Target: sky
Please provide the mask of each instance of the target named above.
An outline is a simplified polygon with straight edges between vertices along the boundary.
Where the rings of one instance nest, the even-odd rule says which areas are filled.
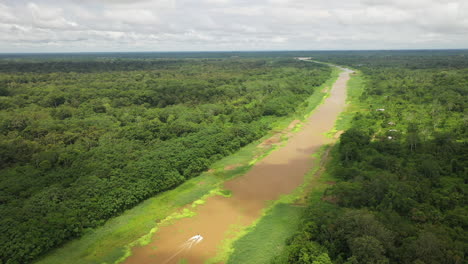
[[[21,52],[54,52],[197,51],[289,50],[339,50],[374,49],[449,49],[468,48],[468,0],[29,0],[0,0],[0,53]]]

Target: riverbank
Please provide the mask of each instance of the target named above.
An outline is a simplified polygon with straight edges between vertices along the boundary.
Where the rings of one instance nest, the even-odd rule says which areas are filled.
[[[226,264],[246,263],[244,264],[268,264],[282,251],[286,244],[286,240],[299,229],[304,208],[303,206],[307,203],[316,206],[324,206],[322,198],[325,190],[331,186],[337,180],[325,169],[329,164],[334,145],[326,145],[318,153],[314,154],[317,158],[316,163],[317,165],[309,172],[303,185],[297,189],[305,190],[301,192],[296,192],[278,201],[265,212],[264,216],[246,230],[243,234],[239,234],[239,238],[232,243],[232,247],[228,249],[229,252]],[[362,109],[359,99],[363,91],[363,79],[361,73],[352,74],[347,86],[346,110],[339,115],[334,128],[327,133],[328,136],[337,140],[340,132],[347,129],[354,114]],[[284,214],[288,214],[287,221],[285,221]]]
[[[221,261],[217,256],[222,241],[228,241],[260,217],[264,209],[283,195],[289,194],[302,184],[307,173],[313,167],[314,159],[311,155],[331,141],[323,134],[332,129],[338,116],[345,108],[346,86],[351,70],[343,69],[339,77],[334,84],[329,97],[307,119],[299,131],[290,135],[289,139],[283,146],[256,163],[245,175],[225,182],[224,187],[232,192],[232,196],[228,198],[221,196],[214,196],[207,198],[204,204],[196,208],[196,213],[193,217],[180,219],[166,226],[161,226],[152,238],[148,245],[133,248],[131,256],[124,263],[176,263],[183,260],[192,263],[216,262]],[[178,250],[181,244],[195,233],[199,233],[206,238],[201,243],[180,255]]]
[[[281,140],[273,144],[258,146],[277,135],[282,135],[281,131],[285,130],[295,120],[301,120],[321,103],[332,85],[338,77],[338,70],[335,69],[330,79],[321,86],[316,88],[316,92],[294,113],[289,116],[276,121],[271,132],[263,138],[248,145],[236,153],[217,162],[206,172],[174,189],[158,195],[145,201],[139,205],[108,221],[101,227],[89,230],[83,237],[72,241],[46,255],[37,262],[42,264],[67,263],[85,264],[90,263],[113,263],[129,255],[129,250],[132,246],[145,244],[157,228],[159,223],[180,217],[191,215],[191,211],[181,212],[179,208],[192,204],[203,204],[208,196],[219,191],[222,183],[228,179],[245,174],[254,164],[281,144]],[[285,136],[280,137],[284,142]],[[233,165],[230,169],[226,170],[227,167]]]

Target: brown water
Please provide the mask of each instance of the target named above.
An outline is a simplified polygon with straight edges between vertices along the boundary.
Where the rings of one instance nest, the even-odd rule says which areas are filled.
[[[171,225],[162,227],[154,235],[150,244],[142,247],[133,247],[132,254],[124,263],[131,264],[177,263],[184,258],[191,264],[203,263],[216,255],[217,249],[223,239],[229,238],[229,232],[235,227],[247,226],[260,216],[262,209],[266,207],[268,201],[276,200],[282,195],[290,193],[302,183],[306,173],[312,169],[314,160],[311,155],[323,145],[333,141],[323,134],[332,129],[339,114],[344,110],[346,95],[346,84],[349,79],[350,70],[343,69],[338,79],[334,84],[329,97],[315,111],[306,121],[300,131],[291,135],[285,146],[275,151],[254,165],[250,171],[242,176],[226,182],[224,187],[232,191],[232,197],[228,198],[217,196],[208,198],[205,204],[197,207],[196,211],[197,215],[193,217],[180,219]],[[182,249],[181,245],[188,239],[197,234],[203,235],[204,239],[189,249]]]

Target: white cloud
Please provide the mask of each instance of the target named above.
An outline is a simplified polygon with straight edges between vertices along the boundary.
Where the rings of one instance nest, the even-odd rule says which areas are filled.
[[[379,49],[402,48],[468,48],[468,1],[460,0],[352,0],[342,1],[318,0],[118,0],[28,0],[4,0],[0,5],[0,52],[74,51],[211,50],[300,49]]]
[[[134,9],[114,9],[110,10],[106,10],[104,13],[105,18],[117,23],[121,23],[141,25],[149,25],[153,24],[158,23],[158,19],[152,12],[148,10]]]
[[[13,14],[13,10],[7,6],[3,4],[0,3],[0,22],[8,23],[9,22],[13,22],[17,20],[16,16]]]
[[[50,7],[46,7],[40,6],[34,3],[27,3],[27,11],[29,11],[30,17],[32,19],[32,23],[39,27],[43,28],[62,29],[67,29],[71,27],[76,27],[79,25],[72,21],[67,20],[63,15],[63,10],[60,8]]]

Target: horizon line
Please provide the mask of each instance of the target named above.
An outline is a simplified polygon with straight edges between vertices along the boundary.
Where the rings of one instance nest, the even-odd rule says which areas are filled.
[[[218,50],[220,51],[212,50],[192,50],[182,51],[184,50],[176,51],[75,51],[53,52],[43,51],[45,52],[0,52],[0,55],[17,54],[84,54],[105,53],[109,54],[116,53],[218,53],[223,53],[264,52],[316,52],[351,51],[459,51],[468,50],[468,48],[450,48],[446,49],[442,48],[410,48],[406,49],[328,49],[306,50]]]

